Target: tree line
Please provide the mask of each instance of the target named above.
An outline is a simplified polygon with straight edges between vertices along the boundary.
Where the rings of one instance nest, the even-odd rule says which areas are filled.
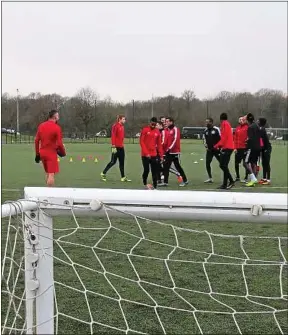
[[[214,97],[207,99],[199,99],[191,89],[187,89],[178,97],[172,94],[162,97],[156,97],[147,101],[134,100],[128,103],[121,103],[112,100],[109,96],[101,99],[97,93],[89,87],[80,89],[74,97],[64,97],[57,94],[50,94],[32,93],[27,96],[12,96],[6,93],[2,94],[2,127],[16,129],[17,105],[18,99],[20,128],[21,133],[34,134],[39,123],[46,119],[49,110],[56,109],[60,110],[61,119],[60,123],[66,136],[72,136],[76,134],[81,134],[87,136],[94,136],[98,132],[105,129],[109,133],[111,126],[118,114],[124,114],[127,118],[126,130],[127,134],[134,135],[148,122],[152,115],[159,117],[163,115],[173,117],[179,127],[188,126],[203,126],[207,116],[211,117],[218,123],[219,115],[223,112],[227,112],[232,125],[235,126],[239,117],[249,112],[253,113],[257,117],[263,116],[267,118],[270,127],[279,128],[288,128],[287,111],[287,94],[278,90],[262,89],[255,93],[245,92],[232,93],[224,90]]]

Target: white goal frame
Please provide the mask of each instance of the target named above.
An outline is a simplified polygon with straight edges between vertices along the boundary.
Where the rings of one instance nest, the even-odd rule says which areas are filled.
[[[71,208],[76,216],[80,215],[102,217],[106,216],[106,211],[112,216],[120,217],[128,214],[154,220],[168,220],[219,221],[259,223],[280,223],[287,224],[288,207],[287,202],[287,194],[281,193],[250,193],[228,192],[178,191],[157,191],[122,189],[65,188],[26,187],[24,191],[25,199],[2,205],[2,218],[9,216],[25,213],[25,227],[29,227],[25,241],[25,277],[27,334],[54,334],[54,297],[53,264],[53,216],[66,215],[71,214]],[[33,329],[34,320],[37,328]]]

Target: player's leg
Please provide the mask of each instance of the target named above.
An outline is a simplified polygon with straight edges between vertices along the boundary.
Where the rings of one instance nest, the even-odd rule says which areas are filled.
[[[249,174],[250,180],[246,185],[246,186],[251,187],[256,186],[254,185],[258,183],[256,176],[255,175],[255,169],[257,165],[258,157],[258,156],[255,152],[255,151],[249,149],[248,151],[247,149],[245,160],[245,165],[247,169]]]
[[[158,172],[159,168],[159,162],[157,158],[158,157],[151,157],[150,162],[151,168],[152,180],[153,184],[153,188],[156,189],[157,187]]]
[[[261,155],[262,159],[261,158],[262,162],[263,178],[258,182],[261,184],[265,181],[267,180],[267,163],[266,156],[263,151],[262,151]]]
[[[150,169],[150,158],[146,157],[143,157],[142,155],[142,161],[143,169],[142,178],[143,184],[146,188],[148,186],[147,181]]]
[[[109,163],[107,164],[105,168],[101,174],[101,177],[103,181],[106,181],[106,175],[107,173],[111,168],[112,167],[116,164],[118,157],[118,152],[116,151],[117,152],[112,152],[111,155],[111,159]]]
[[[118,156],[119,166],[121,177],[121,181],[124,182],[131,182],[131,180],[126,177],[125,174],[124,168],[125,164],[125,152],[124,148],[117,148],[117,152]]]
[[[264,185],[268,185],[270,184],[271,172],[270,159],[271,161],[271,151],[273,150],[267,150],[262,153],[262,157],[263,175],[263,179],[264,179],[262,183]]]
[[[57,156],[51,155],[51,158],[50,156],[44,157],[43,161],[42,159],[43,164],[46,174],[46,185],[49,187],[53,187],[55,184],[55,174],[59,172],[59,164],[57,160]]]
[[[242,183],[246,183],[248,180],[249,171],[247,169],[245,164],[246,150],[247,149],[242,149],[238,150],[240,155],[239,159],[240,161],[239,165],[242,162],[244,170],[245,170],[245,176],[243,180],[241,180]]]
[[[49,187],[53,187],[55,184],[55,174],[53,173],[48,173],[47,182],[47,186]]]
[[[235,152],[235,157],[234,164],[236,177],[235,181],[240,181],[240,164],[242,159],[241,154],[242,154],[241,149],[238,149],[236,153]]]
[[[181,183],[183,182],[183,178],[182,178],[180,173],[179,172],[176,168],[173,162],[172,162],[171,166],[169,170],[170,173],[174,174],[177,178],[178,182]]]
[[[223,182],[219,189],[229,189],[233,187],[234,185],[234,181],[231,174],[229,170],[229,164],[232,152],[232,150],[223,150],[221,151],[220,162],[220,168],[222,169],[223,173]],[[228,182],[229,180],[229,184],[228,186]]]
[[[175,166],[175,167],[180,174],[183,180],[183,182],[178,185],[180,186],[186,186],[188,183],[188,181],[185,173],[180,163],[179,158],[180,155],[179,154],[175,154],[174,156],[173,154],[173,162]]]
[[[161,174],[163,169],[161,161],[159,156],[157,156],[157,182],[160,183],[161,183]]]
[[[166,154],[164,164],[163,162],[163,167],[164,179],[163,183],[162,183],[157,186],[167,186],[168,184],[169,176],[169,172],[173,159],[172,155],[170,154]]]
[[[204,181],[206,183],[211,183],[213,182],[212,175],[211,167],[211,163],[213,159],[213,152],[211,150],[207,150],[206,153],[206,160],[205,158],[206,164],[206,169],[208,176],[208,180]]]
[[[172,162],[172,163],[169,170],[170,172],[171,173],[177,176],[177,177],[181,175],[180,174],[178,170],[176,168],[174,162]]]

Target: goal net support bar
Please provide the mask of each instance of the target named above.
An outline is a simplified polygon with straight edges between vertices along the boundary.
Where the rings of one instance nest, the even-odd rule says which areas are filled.
[[[287,223],[287,194],[240,193],[228,192],[160,191],[109,189],[39,188],[27,187],[24,192],[25,199],[2,205],[2,217],[22,214],[25,228],[25,274],[26,334],[54,334],[54,298],[53,253],[53,225],[52,216],[71,215],[71,210],[75,216],[80,215],[102,217],[106,215],[120,217],[125,214],[155,220],[159,219],[217,221],[253,222]]]
[[[108,215],[120,217],[126,212],[139,216],[154,220],[165,220],[169,219],[210,221],[213,217],[213,221],[252,222],[258,222],[287,223],[287,195],[282,193],[256,193],[222,192],[184,191],[157,191],[118,189],[68,188],[42,188],[26,187],[24,192],[25,194],[25,199],[12,204],[6,204],[2,206],[2,217],[21,212],[32,210],[38,206],[51,216],[56,216],[67,215],[70,211],[72,206],[75,215],[96,216],[101,217],[105,216],[105,212],[100,204],[113,207],[113,211]]]

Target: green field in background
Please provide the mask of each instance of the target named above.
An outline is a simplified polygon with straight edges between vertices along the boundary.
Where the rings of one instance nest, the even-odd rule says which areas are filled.
[[[212,222],[178,221],[167,221],[165,225],[139,220],[139,226],[131,216],[126,219],[96,219],[89,217],[77,218],[77,225],[72,216],[54,218],[54,255],[58,258],[54,263],[54,274],[60,334],[87,334],[91,333],[124,334],[128,326],[130,335],[139,332],[154,334],[163,333],[162,325],[167,334],[200,334],[198,322],[204,334],[239,334],[238,326],[243,334],[281,334],[275,317],[284,333],[288,333],[287,300],[281,299],[281,286],[287,298],[287,265],[280,273],[280,265],[259,265],[259,261],[283,262],[278,239],[258,239],[253,236],[287,237],[287,226],[279,224],[220,223]],[[118,164],[109,172],[107,182],[100,181],[100,173],[110,158],[110,148],[108,144],[72,144],[66,143],[67,156],[60,161],[61,172],[55,181],[59,187],[126,188],[143,189],[141,178],[142,171],[139,144],[126,145],[126,172],[132,183],[120,183]],[[44,186],[44,173],[41,164],[35,164],[33,145],[29,144],[2,145],[2,202],[23,197],[23,187],[28,186]],[[188,190],[213,190],[221,184],[222,176],[216,160],[213,164],[214,185],[206,185],[202,182],[207,178],[205,168],[205,151],[200,141],[190,141],[183,144],[181,161],[189,179]],[[272,186],[258,186],[249,190],[240,184],[232,191],[257,192],[287,192],[287,146],[274,146],[272,157]],[[258,265],[246,266],[244,279],[240,260],[246,258],[241,248],[239,235],[251,236],[245,239],[243,246],[248,256]],[[8,303],[7,287],[2,279],[2,326],[5,319]],[[2,259],[7,237],[8,218],[2,221]],[[23,254],[23,242],[19,241],[13,259],[19,260]],[[280,245],[283,253],[288,260],[287,240],[281,238]],[[176,178],[171,175],[169,189],[179,190]],[[23,277],[13,294],[21,296],[23,285]],[[5,263],[4,278],[8,276],[10,248]],[[10,278],[8,288],[13,289],[16,271]],[[11,231],[8,239],[13,247],[15,231]],[[246,299],[247,291],[245,280],[250,294],[258,297]],[[234,174],[234,156],[229,167]],[[110,230],[96,247],[96,244],[107,230]],[[178,244],[183,248],[176,248],[168,261],[168,256]],[[235,235],[235,238],[208,234]],[[211,255],[205,266],[206,275],[202,263]],[[21,319],[17,317],[17,326],[21,327]],[[20,307],[19,314],[23,316],[24,309]],[[16,227],[19,220],[12,219]],[[7,317],[11,321],[15,312]],[[209,284],[215,293],[211,294]],[[80,161],[84,156],[87,162]],[[144,238],[137,244],[144,233]],[[272,300],[268,297],[279,297]],[[274,315],[273,308],[278,310]],[[233,309],[236,313],[233,320]],[[73,162],[68,162],[72,156]],[[94,162],[96,156],[99,162]]]

